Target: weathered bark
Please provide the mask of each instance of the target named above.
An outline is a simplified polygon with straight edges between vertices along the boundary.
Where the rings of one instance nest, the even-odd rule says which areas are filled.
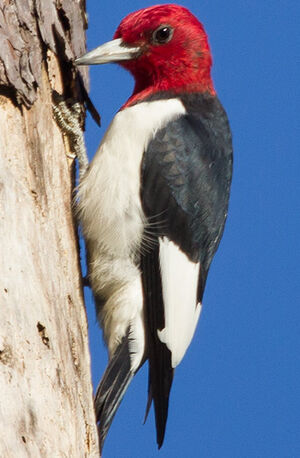
[[[86,318],[83,301],[77,236],[72,214],[72,192],[74,172],[74,160],[69,157],[69,144],[52,117],[52,92],[55,91],[67,97],[83,100],[84,94],[71,60],[76,55],[83,54],[85,47],[85,29],[84,1],[60,0],[53,2],[49,0],[0,0],[0,251],[0,457],[15,457],[99,457],[98,443],[93,406]]]

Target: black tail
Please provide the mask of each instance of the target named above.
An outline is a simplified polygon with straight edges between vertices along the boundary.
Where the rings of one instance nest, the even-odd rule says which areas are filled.
[[[149,410],[153,398],[154,403],[156,430],[158,448],[161,448],[164,440],[166,425],[168,414],[169,397],[174,374],[174,370],[171,365],[170,351],[157,338],[155,343],[153,341],[153,351],[151,357],[149,354],[149,364],[150,368],[148,401],[147,405],[146,416]]]
[[[115,414],[118,408],[128,386],[135,373],[131,371],[129,344],[130,339],[129,330],[123,338],[110,361],[97,389],[95,400],[95,407],[97,422],[99,422],[99,429],[100,449],[102,449],[106,436]]]
[[[164,438],[168,412],[169,397],[173,379],[174,371],[171,364],[171,353],[167,346],[158,339],[158,330],[162,330],[165,326],[164,308],[162,294],[162,288],[160,274],[158,244],[150,252],[145,254],[142,258],[143,280],[143,284],[145,300],[145,314],[147,334],[147,344],[149,364],[149,377],[148,400],[146,410],[145,421],[148,414],[152,400],[154,401],[155,417],[158,448],[162,446]]]

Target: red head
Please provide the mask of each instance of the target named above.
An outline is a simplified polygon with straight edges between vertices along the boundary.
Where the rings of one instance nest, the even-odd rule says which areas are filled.
[[[131,104],[138,99],[142,99],[151,93],[159,91],[186,92],[208,92],[215,94],[210,73],[212,62],[207,36],[202,25],[190,11],[183,7],[172,4],[159,5],[143,9],[130,14],[122,20],[114,36],[114,40],[105,44],[76,60],[76,64],[95,64],[111,62],[117,62],[131,72],[135,79],[135,86],[133,94],[127,104]]]
[[[129,45],[140,48],[140,54],[137,58],[120,62],[120,64],[132,73],[136,81],[134,95],[138,95],[141,91],[154,92],[162,90],[198,92],[207,91],[214,94],[213,84],[210,73],[212,61],[206,33],[202,25],[190,11],[183,7],[172,4],[159,5],[140,10],[130,14],[122,20],[113,38],[121,38],[125,45]]]

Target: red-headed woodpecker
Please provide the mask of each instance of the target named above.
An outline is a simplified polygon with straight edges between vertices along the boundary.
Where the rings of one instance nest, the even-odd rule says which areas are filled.
[[[109,363],[97,390],[95,404],[102,445],[114,415],[130,381],[145,361],[149,361],[149,380],[147,414],[153,399],[154,403],[158,447],[163,443],[168,410],[169,396],[175,368],[181,361],[192,339],[202,307],[201,303],[208,271],[222,235],[227,213],[232,170],[232,150],[231,135],[227,117],[216,95],[211,77],[212,60],[206,34],[202,25],[186,8],[171,4],[151,7],[134,12],[123,19],[112,40],[76,60],[76,64],[85,65],[117,62],[131,72],[135,79],[133,94],[113,119],[95,156],[80,183],[78,211],[87,248],[88,274],[95,299],[97,311],[109,352]]]

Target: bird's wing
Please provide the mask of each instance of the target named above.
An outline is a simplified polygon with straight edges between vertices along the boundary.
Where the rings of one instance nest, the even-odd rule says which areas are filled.
[[[158,445],[162,445],[167,417],[169,396],[175,367],[179,364],[193,336],[201,308],[201,302],[209,266],[222,234],[227,212],[229,189],[231,174],[231,157],[220,143],[221,134],[211,129],[211,125],[200,116],[189,114],[176,119],[156,133],[145,151],[142,164],[142,177],[141,196],[145,215],[147,220],[141,264],[145,302],[145,313],[149,366],[149,391],[148,412],[152,398],[154,402]]]

